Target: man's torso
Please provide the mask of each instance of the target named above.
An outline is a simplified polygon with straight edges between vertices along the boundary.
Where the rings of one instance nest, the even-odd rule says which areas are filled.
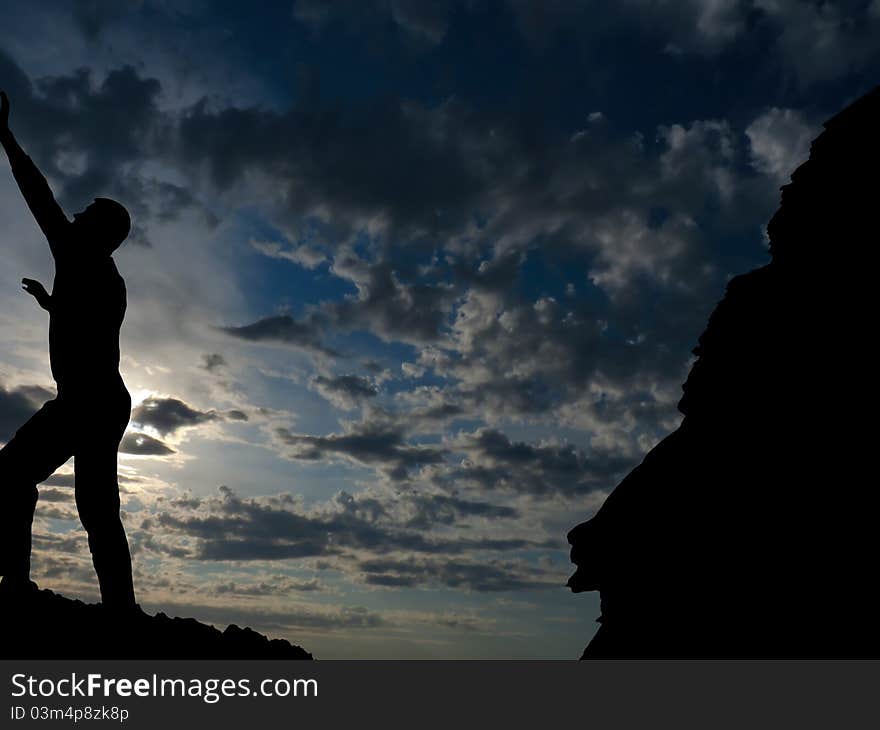
[[[98,260],[84,260],[70,253],[56,260],[56,274],[52,294],[52,306],[50,314],[49,341],[50,360],[52,373],[60,389],[96,388],[106,385],[115,385],[119,378],[119,335],[126,308],[126,291],[124,281],[110,257]]]

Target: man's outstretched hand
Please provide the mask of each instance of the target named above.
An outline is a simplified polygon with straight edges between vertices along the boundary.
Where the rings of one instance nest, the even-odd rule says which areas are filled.
[[[45,288],[43,284],[35,280],[23,277],[22,282],[23,289],[34,297],[40,306],[48,311],[50,307],[51,297]]]

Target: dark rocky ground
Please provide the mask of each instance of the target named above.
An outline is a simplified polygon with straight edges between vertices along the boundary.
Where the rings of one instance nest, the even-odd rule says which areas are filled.
[[[112,615],[99,604],[88,604],[62,596],[47,589],[10,596],[0,594],[0,657],[7,659],[313,659],[313,655],[283,639],[270,639],[250,629],[231,625],[222,631],[191,618],[173,618],[161,613],[152,616],[139,612],[122,617]]]

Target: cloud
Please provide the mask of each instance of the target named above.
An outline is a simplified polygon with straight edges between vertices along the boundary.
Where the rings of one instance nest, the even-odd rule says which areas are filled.
[[[290,261],[310,270],[314,269],[328,260],[325,252],[318,248],[307,244],[301,244],[294,247],[286,247],[276,241],[260,241],[252,238],[250,243],[253,248],[268,257]]]
[[[414,494],[408,501],[417,513],[399,517],[412,526],[455,520],[460,517],[482,515],[496,519],[515,517],[519,513],[513,508],[483,501],[457,501],[456,491],[467,488],[486,494],[512,492],[536,498],[554,495],[570,498],[606,489],[625,473],[643,451],[643,444],[631,445],[644,432],[655,438],[654,428],[662,431],[674,403],[653,403],[650,394],[634,391],[619,401],[593,402],[590,427],[594,439],[589,456],[571,443],[514,441],[497,428],[482,426],[471,432],[445,433],[449,423],[462,412],[446,404],[390,412],[380,408],[368,408],[360,421],[346,424],[346,432],[320,437],[293,433],[281,427],[274,431],[286,456],[295,460],[331,462],[340,459],[376,469],[390,484],[439,487],[446,495],[433,494],[424,501]],[[445,435],[441,443],[419,443],[414,434],[439,432]],[[615,432],[618,423],[631,419],[634,423],[628,433]],[[442,397],[457,398],[456,390],[450,388]]]
[[[33,535],[33,540],[35,547],[42,549],[52,549],[58,555],[88,555],[88,550],[87,539],[84,531],[63,535],[39,532],[35,531]]]
[[[425,348],[420,352],[419,365],[450,384],[412,417],[477,418],[495,424],[505,418],[537,419],[553,413],[563,403],[580,402],[586,411],[594,414],[597,427],[605,418],[598,412],[623,414],[617,406],[652,401],[661,407],[674,409],[678,387],[684,375],[684,355],[698,327],[702,308],[682,309],[676,327],[656,321],[646,328],[641,301],[627,301],[625,289],[620,293],[622,310],[615,319],[613,311],[598,313],[592,301],[571,302],[546,296],[536,302],[520,301],[513,297],[473,289],[464,296],[452,328],[453,336],[445,348]],[[695,306],[693,292],[685,291],[663,297],[677,307],[689,301]],[[622,276],[618,269],[608,269],[602,277]],[[647,234],[653,240],[658,234]]]
[[[69,490],[46,488],[44,487],[39,490],[39,501],[44,502],[72,502],[74,499],[73,491]],[[48,484],[49,480],[43,483]]]
[[[218,353],[208,353],[202,355],[202,363],[201,367],[206,370],[213,373],[221,370],[227,366],[227,363],[224,357]]]
[[[176,398],[159,398],[151,396],[143,401],[132,413],[131,418],[132,422],[140,425],[154,428],[164,437],[174,433],[183,428],[193,427],[205,423],[217,420],[221,417],[214,411],[200,411]]]
[[[24,423],[33,416],[46,400],[53,398],[54,394],[40,386],[33,385],[16,387],[8,390],[0,383],[0,441],[7,442]]]
[[[746,127],[745,133],[750,142],[752,165],[759,171],[769,176],[777,183],[785,182],[796,168],[808,158],[811,141],[819,134],[820,126],[806,120],[802,114],[796,110],[771,107]]]
[[[377,559],[361,562],[358,567],[366,574],[365,579],[366,584],[393,588],[426,586],[442,586],[450,589],[485,592],[519,591],[546,588],[559,585],[558,576],[552,576],[544,569],[528,566],[521,563],[490,561],[485,563],[456,560],[429,560],[401,561]]]
[[[666,39],[693,52],[717,53],[746,30],[750,3],[746,0],[683,0],[673,8],[659,0],[626,0],[620,3],[571,0],[564,2],[536,2],[532,0],[509,0],[495,9],[495,13],[503,17],[506,11],[512,12],[519,30],[527,42],[537,49],[544,50],[556,36],[567,31],[586,37],[587,41],[617,32],[639,32],[649,37]],[[399,31],[407,40],[429,48],[444,41],[449,30],[450,17],[454,9],[460,14],[469,14],[476,22],[485,6],[481,3],[462,3],[451,0],[380,0],[369,5],[348,0],[329,5],[313,0],[296,0],[293,17],[318,33],[344,28],[387,45],[392,41],[387,25]]]
[[[336,351],[324,345],[321,340],[320,329],[315,325],[307,321],[297,321],[291,316],[286,314],[267,317],[259,320],[249,325],[222,327],[222,331],[236,338],[253,342],[265,342],[289,345],[301,348],[310,351],[334,357],[338,355]]]
[[[231,581],[215,585],[213,591],[218,595],[230,595],[247,597],[284,596],[294,592],[319,592],[326,589],[317,578],[306,580],[298,580],[283,576],[276,576],[272,581],[241,583]]]
[[[65,508],[65,506],[53,506],[40,508],[38,512],[38,518],[43,519],[50,519],[68,521],[77,521],[79,518],[78,511],[74,508]]]
[[[616,133],[606,118],[594,116],[571,138],[542,140],[539,155],[522,137],[523,131],[508,123],[476,115],[455,100],[430,108],[407,103],[397,124],[421,125],[434,131],[423,143],[430,151],[427,160],[445,159],[432,174],[458,191],[461,181],[468,185],[467,198],[413,198],[421,193],[407,184],[404,197],[375,198],[374,191],[352,204],[349,188],[327,190],[319,207],[324,220],[334,220],[323,248],[336,278],[354,285],[357,293],[314,304],[301,320],[288,315],[271,316],[235,333],[259,341],[288,341],[309,348],[333,333],[367,330],[388,342],[407,342],[419,348],[418,374],[443,378],[445,398],[419,414],[424,426],[469,416],[494,423],[504,418],[537,419],[552,413],[561,403],[584,402],[595,424],[604,419],[598,411],[627,414],[619,405],[636,399],[618,385],[638,380],[637,401],[630,404],[629,413],[651,411],[642,404],[647,398],[654,402],[657,421],[643,428],[656,431],[674,414],[675,393],[683,377],[687,354],[706,316],[713,292],[721,292],[726,271],[715,264],[706,248],[705,212],[710,209],[719,227],[742,231],[749,216],[757,216],[762,208],[753,204],[760,186],[742,175],[742,143],[729,124],[722,120],[699,120],[659,127],[655,144]],[[568,270],[568,291],[578,293],[525,296],[523,267],[537,264]],[[301,158],[289,173],[303,178],[295,185],[315,194],[321,183],[304,177],[312,167]],[[287,195],[279,217],[307,215],[299,195]],[[358,159],[355,142],[344,123],[334,130],[340,145]],[[588,390],[597,379],[614,387],[607,388],[600,403],[593,405]],[[284,126],[302,121],[261,114],[259,124]],[[374,245],[359,249],[348,242],[357,235],[366,233]],[[315,442],[312,454],[331,452],[336,442]],[[354,402],[341,393],[334,393],[340,407],[352,407]],[[392,145],[394,156],[409,154],[412,150]],[[482,224],[474,224],[475,211],[486,210]],[[461,161],[454,186],[453,173],[446,168]],[[213,127],[218,122],[208,115],[198,121]],[[243,111],[237,122],[257,113]],[[613,392],[621,404],[608,405]]]
[[[312,378],[311,385],[317,391],[327,400],[339,408],[349,410],[356,407],[365,400],[376,397],[379,391],[375,384],[368,378],[356,375],[350,374],[329,377],[321,375]]]
[[[520,537],[506,538],[464,534],[456,537],[431,536],[423,529],[430,524],[452,524],[447,516],[450,510],[463,517],[502,518],[513,517],[516,513],[462,500],[441,501],[436,510],[426,507],[424,499],[412,505],[406,497],[396,500],[380,500],[372,496],[341,493],[320,509],[308,510],[289,495],[260,498],[241,498],[224,486],[219,497],[197,500],[197,506],[179,503],[142,520],[137,534],[151,535],[150,542],[139,541],[143,547],[159,552],[174,548],[176,535],[197,539],[190,557],[200,560],[270,561],[287,559],[344,556],[353,551],[363,554],[385,555],[398,551],[423,554],[454,555],[484,551],[492,552],[560,547],[561,541],[533,540]],[[409,526],[401,526],[397,515],[410,517]],[[431,523],[431,516],[436,516],[438,521]]]
[[[411,512],[407,511],[406,527],[416,529],[428,529],[437,525],[453,525],[463,518],[477,517],[489,520],[501,520],[519,517],[520,513],[516,508],[483,501],[473,501],[443,494],[428,494],[414,493],[408,499]]]
[[[125,435],[121,442],[119,449],[120,453],[124,453],[145,456],[167,456],[176,452],[171,448],[159,440],[142,433],[130,432]]]
[[[133,214],[136,241],[139,222],[156,210],[160,216],[171,218],[194,203],[188,191],[153,178],[141,178],[129,172],[133,164],[152,155],[152,144],[161,118],[155,101],[161,89],[157,79],[140,77],[132,66],[111,70],[101,82],[95,82],[88,69],[82,68],[70,75],[47,76],[31,82],[9,57],[0,52],[0,79],[11,100],[11,123],[23,144],[45,174],[56,183],[56,196],[67,211],[80,209],[98,194],[120,200]],[[68,162],[83,159],[85,166]]]
[[[692,190],[713,190],[724,200],[729,199],[732,194],[732,164],[734,153],[734,142],[732,130],[727,122],[722,120],[696,120],[687,125],[675,124],[658,127],[658,135],[666,147],[660,156],[661,173],[664,180],[686,185]]]
[[[790,75],[804,86],[839,78],[863,68],[871,61],[878,58],[877,34],[880,30],[880,19],[869,4],[856,0],[838,0],[831,2],[788,0],[754,0],[754,6],[776,29],[775,49]]]
[[[358,291],[357,295],[337,302],[325,303],[318,311],[326,326],[333,326],[344,330],[366,329],[387,339],[419,343],[436,341],[446,330],[455,299],[460,293],[460,288],[450,282],[431,282],[422,280],[414,283],[403,282],[391,260],[372,262],[365,261],[350,250],[343,250],[333,260],[331,270],[335,275],[354,284]]]
[[[591,459],[570,444],[545,444],[537,445],[512,441],[504,433],[488,428],[481,428],[471,433],[460,433],[451,448],[464,453],[465,457],[459,464],[446,470],[438,469],[428,478],[445,485],[474,483],[484,490],[510,490],[535,496],[558,494],[570,496],[587,494],[598,489],[606,489],[632,462],[624,457],[598,453]]]
[[[143,0],[89,0],[85,2],[73,2],[73,15],[79,27],[87,38],[94,41],[107,26],[133,12],[140,9],[143,5]]]
[[[584,46],[602,46],[601,41],[622,34],[640,38],[642,46],[660,49],[674,56],[692,55],[717,57],[734,49],[744,55],[748,53],[761,58],[763,69],[779,72],[786,81],[793,79],[805,86],[840,78],[865,68],[879,54],[875,40],[880,21],[875,2],[844,0],[825,2],[818,0],[682,0],[673,4],[660,0],[625,0],[621,2],[587,2],[535,3],[530,0],[509,0],[522,35],[536,48],[545,48],[560,34],[571,33]]]
[[[286,452],[291,458],[307,461],[325,460],[340,457],[362,464],[382,469],[391,479],[403,479],[413,469],[428,464],[435,464],[443,460],[444,452],[437,448],[411,445],[406,442],[403,431],[364,423],[355,425],[349,432],[324,436],[313,436],[293,433],[283,428],[276,429],[275,433],[282,443],[292,448]]]
[[[380,0],[369,5],[353,0],[341,0],[329,5],[318,0],[296,0],[293,13],[295,19],[317,31],[323,30],[331,20],[339,20],[348,27],[363,32],[380,32],[382,28],[381,19],[388,18],[410,40],[419,41],[430,47],[441,42],[446,34],[450,15],[455,5],[454,0],[434,0],[428,3],[417,0]]]
[[[398,231],[407,238],[446,229],[461,222],[462,208],[477,196],[485,173],[474,166],[472,142],[470,130],[461,129],[467,113],[452,102],[433,113],[421,106],[396,100],[371,101],[334,108],[322,106],[294,109],[281,113],[255,108],[214,110],[205,102],[190,107],[180,123],[172,147],[168,150],[184,168],[205,170],[217,192],[241,191],[240,181],[250,176],[249,194],[259,193],[261,208],[276,213],[279,227],[297,230],[307,221],[322,234],[312,245],[325,244],[334,247],[363,229],[377,234]],[[413,169],[421,169],[423,174],[413,175]]]
[[[750,0],[682,0],[673,6],[661,0],[624,0],[620,2],[587,2],[580,0],[568,2],[537,3],[530,0],[509,0],[509,4],[516,16],[520,32],[533,47],[544,49],[551,43],[554,36],[563,33],[576,34],[585,44],[596,43],[603,39],[624,33],[641,37],[643,44],[656,46],[660,49],[714,56],[735,41],[747,28]]]
[[[444,38],[448,28],[448,21],[455,4],[452,0],[441,0],[431,3],[425,3],[420,0],[391,0],[391,14],[395,22],[409,33],[432,44],[439,44]]]

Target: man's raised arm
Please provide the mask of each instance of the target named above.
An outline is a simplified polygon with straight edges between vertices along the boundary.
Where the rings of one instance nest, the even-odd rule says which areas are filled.
[[[57,256],[66,231],[71,224],[58,204],[45,178],[27,154],[23,151],[9,128],[9,102],[5,92],[0,92],[0,141],[8,157],[13,174],[27,204],[48,241],[53,254]]]

